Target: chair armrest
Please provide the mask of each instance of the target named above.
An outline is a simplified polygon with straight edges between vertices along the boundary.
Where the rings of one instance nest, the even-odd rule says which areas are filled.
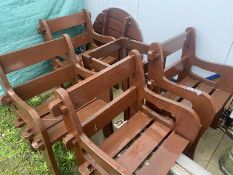
[[[199,90],[188,87],[181,85],[180,85],[169,80],[165,77],[164,77],[162,82],[159,85],[160,87],[165,89],[174,94],[182,98],[186,99],[195,104],[200,104],[200,102],[205,102],[207,103],[209,107],[208,109],[211,111],[215,112],[213,107],[213,103],[209,94],[206,93]],[[211,110],[212,109],[214,110]]]
[[[95,74],[96,73],[83,67],[78,64],[80,63],[76,63],[75,66],[76,73],[83,78],[87,78]]]
[[[110,174],[119,175],[126,174],[124,175],[128,175],[131,173],[105,153],[99,148],[94,144],[92,142],[85,134],[83,134],[79,136],[80,138],[79,144],[85,152],[84,151],[84,155],[88,161],[88,157],[87,155],[85,156],[85,154],[87,154],[96,162],[102,167]]]
[[[213,102],[211,98],[207,93],[200,91],[196,89],[190,88],[170,81],[164,77],[162,81],[160,82],[159,86],[180,97],[188,100],[192,103],[192,107],[199,117],[200,118],[203,129],[203,130],[208,128],[210,125],[214,117],[216,112],[214,106]]]
[[[200,121],[195,111],[188,107],[179,103],[161,96],[161,95],[156,94],[147,88],[145,86],[142,96],[151,103],[159,108],[167,111],[175,115],[175,123],[174,128],[176,132],[184,137],[188,140],[189,140],[191,144],[193,143],[197,136],[201,127]]]
[[[94,31],[92,31],[93,37],[94,39],[104,44],[115,40],[115,38],[110,36],[103,35],[99,34]]]
[[[206,70],[220,74],[220,76],[217,87],[228,92],[233,93],[233,85],[231,81],[232,81],[233,69],[233,67],[231,66],[221,64],[213,63],[209,62],[199,58],[195,58],[197,59],[194,59],[193,64],[194,65]]]
[[[34,108],[33,108],[25,102],[13,91],[8,91],[9,96],[12,103],[17,106],[18,109],[22,111],[23,115],[27,116],[29,120],[33,122],[34,126],[32,127],[35,127],[37,133],[38,131],[42,136],[41,140],[42,139],[48,139],[48,134],[45,126],[40,117]]]

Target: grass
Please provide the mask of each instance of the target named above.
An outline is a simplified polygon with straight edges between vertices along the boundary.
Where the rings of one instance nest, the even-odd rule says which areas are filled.
[[[21,136],[20,129],[16,129],[13,125],[13,120],[14,122],[15,117],[10,107],[1,105],[0,108],[0,174],[9,175],[23,174],[26,175],[47,175],[51,174],[48,168],[45,160],[40,152],[32,150],[28,144]],[[59,168],[62,174],[67,174],[71,175],[74,174],[78,174],[77,169],[75,166],[75,158],[73,152],[67,151],[61,143],[56,143],[53,148],[58,162]],[[44,101],[46,101],[51,94],[47,94],[45,95],[41,95],[33,98],[28,101],[31,106],[36,106],[40,104]]]

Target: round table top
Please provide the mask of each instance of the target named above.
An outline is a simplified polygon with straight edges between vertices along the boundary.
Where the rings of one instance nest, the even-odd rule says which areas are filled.
[[[139,27],[135,19],[129,14],[125,11],[121,9],[117,8],[109,8],[104,10],[97,16],[93,25],[94,30],[98,33],[101,34],[115,37],[116,38],[122,37],[122,36],[139,41],[143,41],[142,35]]]

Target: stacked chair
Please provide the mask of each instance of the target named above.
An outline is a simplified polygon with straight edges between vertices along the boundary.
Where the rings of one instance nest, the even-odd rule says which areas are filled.
[[[119,59],[122,59],[127,52],[132,49],[136,49],[140,51],[140,53],[146,55],[147,59],[144,63],[144,71],[148,86],[151,90],[168,98],[178,102],[184,105],[184,107],[189,107],[196,111],[201,121],[202,127],[200,132],[195,142],[190,149],[188,155],[192,158],[199,139],[210,125],[218,120],[218,116],[225,105],[232,95],[233,88],[228,78],[232,75],[233,67],[214,64],[200,61],[209,65],[215,65],[217,70],[206,67],[206,68],[200,65],[200,63],[197,64],[193,61],[189,61],[190,64],[213,71],[217,71],[221,75],[220,79],[215,82],[202,78],[199,76],[194,76],[189,68],[193,67],[182,63],[186,63],[190,60],[194,59],[199,60],[193,56],[195,56],[195,30],[192,28],[188,28],[185,33],[183,33],[168,40],[163,43],[154,43],[149,45],[123,37],[104,45],[89,52],[89,59],[94,58],[103,57],[113,51],[113,47],[121,53]],[[182,59],[165,70],[164,68],[166,57],[179,50],[182,49]],[[165,112],[148,103],[147,102],[147,105],[157,112],[163,113]],[[183,70],[188,69],[185,76],[191,75],[192,79],[188,77],[179,80],[181,75],[184,76]],[[123,90],[127,88],[128,80],[123,80]],[[179,75],[176,84],[173,79],[177,74]],[[224,70],[224,74],[219,70]],[[211,83],[216,85],[211,87]]]
[[[190,145],[194,142],[201,126],[197,114],[190,108],[184,108],[181,104],[165,98],[152,92],[145,86],[143,66],[140,52],[133,50],[125,58],[95,75],[90,77],[79,84],[77,84],[65,90],[60,88],[56,91],[61,101],[50,106],[50,111],[54,111],[54,117],[63,115],[66,126],[69,130],[67,138],[74,138],[72,143],[75,144],[79,152],[78,156],[84,160],[79,169],[81,174],[85,175],[95,173],[120,175],[133,174],[166,174],[182,152],[188,150]],[[121,82],[126,78],[130,78],[129,88],[90,117],[93,119],[82,124],[75,110],[98,96],[108,89]],[[129,120],[119,129],[110,136],[99,146],[95,145],[89,138],[92,133],[96,132],[102,128],[127,108],[130,108],[130,113]],[[150,109],[145,105],[145,101],[148,101],[154,105],[172,114],[172,118],[166,118],[158,114]],[[95,123],[95,128],[91,127]]]
[[[229,66],[212,63],[203,60],[196,57],[195,48],[195,28],[187,28],[185,32],[180,34],[162,43],[155,43],[151,44],[149,54],[148,78],[151,86],[154,91],[163,92],[164,96],[168,98],[179,102],[194,109],[198,114],[201,120],[202,128],[199,134],[199,139],[209,126],[216,128],[219,121],[220,114],[224,111],[224,107],[231,97],[233,92],[233,86],[231,82],[233,72],[233,68]],[[221,76],[216,80],[211,80],[204,78],[196,73],[191,69],[194,67],[198,67],[207,71],[218,73]],[[166,57],[174,53],[182,48],[181,59],[164,69],[164,66],[166,61]],[[173,80],[175,76],[177,76],[177,80]],[[197,142],[193,146],[194,150]]]
[[[2,104],[10,104],[16,116],[15,126],[23,129],[23,136],[35,150],[39,150],[45,154],[51,171],[55,174],[60,174],[51,145],[59,141],[63,141],[64,145],[75,152],[80,173],[84,175],[95,174],[106,174],[123,175],[127,174],[154,175],[166,175],[182,152],[192,157],[196,146],[201,136],[210,125],[214,126],[222,109],[231,96],[233,89],[230,78],[233,73],[232,67],[210,63],[197,58],[195,54],[195,32],[194,28],[189,28],[183,33],[163,43],[153,43],[149,45],[122,36],[130,36],[129,29],[132,19],[125,17],[128,15],[119,13],[118,18],[124,17],[122,35],[115,39],[114,37],[97,34],[93,29],[88,11],[84,10],[80,13],[48,20],[40,20],[38,30],[43,34],[45,43],[0,56],[0,70],[1,84],[6,93],[2,100]],[[50,60],[53,66],[53,71],[16,87],[11,86],[6,76],[9,73],[46,60]],[[33,108],[27,104],[27,100],[51,89],[55,92],[55,97],[39,106]],[[220,78],[215,81],[204,79],[192,72],[192,65],[220,74]],[[70,38],[66,33],[60,39],[54,39],[53,34],[75,26],[80,26],[84,29],[82,34]],[[106,26],[114,25],[110,21],[116,9],[104,11],[102,24],[102,34],[109,34]],[[165,69],[166,57],[182,48],[181,60]],[[125,113],[125,123],[113,133],[112,120],[123,112]],[[98,146],[89,139],[100,130],[104,132],[105,140]],[[111,95],[113,87],[122,83],[123,92],[115,98]],[[75,49],[83,46],[87,49],[81,54],[75,54]],[[65,89],[66,83],[71,85]],[[177,80],[173,79],[178,74]],[[143,57],[148,59],[143,61]]]
[[[76,83],[94,74],[95,73],[80,66],[77,59],[70,39],[68,35],[64,35],[62,38],[48,42],[18,51],[6,54],[0,56],[0,74],[2,82],[2,86],[7,94],[2,99],[2,104],[8,104],[10,103],[16,116],[15,126],[18,128],[23,128],[23,137],[27,140],[34,150],[39,150],[45,153],[49,165],[56,175],[60,173],[53,153],[52,146],[55,143],[62,140],[67,133],[67,130],[64,124],[63,117],[61,116],[57,118],[52,117],[48,107],[50,102],[56,100],[55,98],[39,106],[34,108],[28,105],[26,101],[35,96],[47,91],[61,86],[66,83]],[[19,86],[13,88],[10,84],[6,76],[9,73],[49,59],[61,55],[66,55],[66,65],[47,74],[34,79]],[[89,116],[99,110],[103,106],[105,105],[108,100],[108,91],[99,98],[94,100],[85,106],[80,107],[77,111],[80,115],[82,121],[88,120]],[[83,43],[76,43],[81,46]]]
[[[114,37],[107,36],[96,33],[93,29],[92,24],[90,18],[90,14],[87,10],[83,9],[82,12],[70,15],[48,20],[43,19],[39,21],[38,31],[42,34],[43,34],[44,40],[45,41],[49,41],[54,39],[54,35],[52,35],[65,30],[74,27],[79,27],[81,31],[82,29],[83,31],[84,32],[76,36],[71,37],[72,42],[74,49],[80,48],[80,47],[79,43],[82,42],[84,47],[85,47],[85,52],[89,52],[87,51],[97,47],[96,43],[100,45],[111,41],[114,40]],[[116,61],[116,57],[108,56],[109,57],[101,58],[101,60],[105,63],[111,64]],[[62,66],[62,61],[61,63],[60,58],[52,58],[51,61],[54,67],[58,67]],[[82,58],[82,54],[77,55],[77,59],[81,62]]]
[[[232,95],[233,91],[233,85],[231,81],[233,73],[233,68],[230,66],[213,63],[201,59],[196,56],[195,47],[196,49],[195,40],[196,36],[194,28],[187,28],[185,32],[175,37],[171,41],[167,41],[162,44],[164,47],[161,48],[160,51],[163,51],[164,55],[160,54],[161,56],[161,60],[167,60],[164,58],[176,50],[182,49],[182,55],[180,60],[175,63],[164,70],[164,76],[171,80],[174,76],[178,75],[177,84],[189,87],[195,89],[197,93],[200,91],[206,94],[213,104],[214,110],[214,119],[212,123],[212,127],[216,127],[219,119],[219,115],[220,115],[225,105]],[[215,80],[206,79],[191,70],[194,67],[198,67],[207,71],[213,72],[219,74],[220,77]],[[176,43],[176,46],[173,45],[173,50],[169,52],[169,48],[172,42]],[[180,99],[181,103],[187,104],[189,106],[191,105],[185,100]],[[171,97],[177,100],[177,97]]]
[[[80,53],[75,52],[76,54],[76,58],[79,64],[80,65],[92,71],[98,72],[103,69],[117,61],[118,57],[118,53],[112,53],[104,57],[97,59],[93,58],[92,61],[86,58],[86,54],[100,45],[110,42],[115,40],[115,38],[111,36],[102,35],[95,32],[92,25],[90,17],[90,13],[85,9],[83,9],[82,12],[73,14],[70,15],[47,20],[43,19],[39,20],[38,32],[42,34],[45,42],[48,41],[53,40],[55,36],[54,35],[63,33],[68,30],[74,27],[78,28],[82,32],[74,36],[70,36],[73,47],[75,51],[80,48],[84,47],[86,49]],[[63,58],[63,54],[56,57],[51,59],[50,60],[54,68],[55,69],[63,66],[67,63]],[[104,127],[104,134],[107,135],[111,134],[113,132],[112,123],[109,123],[108,127]],[[109,95],[109,99],[113,98],[112,97],[112,93],[110,89]]]

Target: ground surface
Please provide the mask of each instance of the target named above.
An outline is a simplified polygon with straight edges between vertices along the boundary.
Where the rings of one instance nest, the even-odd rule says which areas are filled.
[[[221,130],[209,128],[206,132],[202,137],[197,147],[194,159],[198,164],[205,168],[214,175],[223,175],[219,167],[219,163],[218,162],[220,157],[232,146],[233,146],[233,141],[228,135],[224,134]]]
[[[6,106],[0,106],[0,174],[7,175],[14,175],[18,174],[29,175],[45,175],[52,174],[48,170],[46,162],[41,154],[32,150],[27,143],[21,137],[20,130],[15,128],[12,123],[13,123],[15,117],[10,108]],[[56,158],[59,162],[59,166],[63,174],[76,174],[77,172],[75,166],[75,162],[74,155],[70,152],[65,150],[65,149],[60,142],[54,146],[54,150],[57,156]],[[30,105],[35,106],[39,104],[47,98],[47,96],[40,96],[30,100]]]

